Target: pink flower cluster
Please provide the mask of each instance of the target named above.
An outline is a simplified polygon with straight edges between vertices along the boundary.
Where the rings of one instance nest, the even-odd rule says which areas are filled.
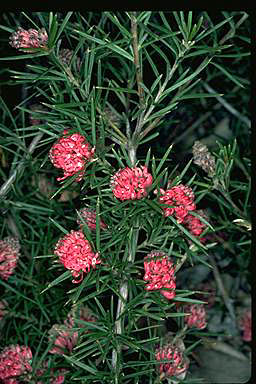
[[[91,148],[90,144],[86,142],[85,137],[78,133],[69,134],[69,130],[63,130],[63,136],[59,138],[57,142],[51,147],[49,154],[50,159],[53,165],[57,168],[61,168],[64,172],[64,176],[56,179],[59,181],[63,180],[78,173],[80,173],[76,179],[77,182],[81,181],[85,173],[85,166],[92,158],[94,156],[95,148]]]
[[[76,327],[76,320],[80,320],[90,322],[96,322],[96,317],[92,315],[91,310],[87,307],[81,306],[78,310],[75,306],[68,315],[66,320],[64,321],[64,325],[60,325],[56,324],[53,325],[49,332],[49,340],[54,343],[53,348],[49,352],[53,354],[58,354],[71,353],[73,349],[77,344],[78,340],[78,331],[73,328]],[[88,330],[84,325],[79,322],[77,325],[80,328],[84,328],[84,332],[88,334]]]
[[[245,341],[250,342],[252,339],[252,316],[251,311],[250,309],[246,309],[240,319],[239,324],[240,328],[243,332],[242,339]]]
[[[77,231],[71,230],[71,232],[66,235],[58,241],[55,247],[54,253],[59,257],[59,261],[63,264],[65,268],[71,270],[72,276],[75,278],[72,282],[75,283],[80,283],[83,279],[83,273],[88,273],[91,267],[96,269],[96,265],[101,263],[98,253],[93,252],[90,244],[84,235],[82,231]],[[78,280],[74,280],[78,278],[81,278]]]
[[[189,313],[191,314],[187,316],[185,316],[185,322],[187,323],[188,327],[194,327],[199,329],[203,329],[207,326],[206,317],[206,313],[205,308],[203,304],[190,304],[184,307],[184,312]]]
[[[173,263],[169,259],[167,254],[163,252],[157,251],[153,251],[144,258],[144,271],[145,269],[144,281],[149,281],[145,287],[146,290],[160,290],[160,293],[169,300],[175,297],[175,291],[176,285],[174,273],[175,273],[175,267]],[[166,290],[161,289],[165,288]]]
[[[0,277],[5,280],[8,280],[9,276],[13,274],[14,270],[16,267],[18,259],[20,255],[19,251],[20,247],[18,239],[13,237],[7,237],[2,240],[0,240]]]
[[[15,379],[19,376],[25,375],[32,371],[31,362],[32,357],[32,353],[29,347],[16,345],[11,345],[4,348],[0,355],[0,379],[6,384],[16,383]]]
[[[68,327],[64,325],[54,324],[50,330],[49,331],[49,341],[55,342],[53,347],[49,352],[53,354],[60,354],[71,353],[78,340],[78,332],[73,330]]]
[[[159,369],[161,375],[162,374],[166,377],[170,377],[177,376],[183,373],[188,369],[189,365],[189,361],[183,356],[183,352],[175,345],[169,343],[156,349],[155,354],[156,360],[159,361],[168,360],[168,362],[163,362],[159,365]]]
[[[36,370],[36,376],[39,377],[43,376],[46,372],[47,372],[50,377],[50,379],[49,383],[52,384],[63,384],[65,380],[65,374],[69,371],[63,368],[59,369],[57,372],[52,368],[51,367],[49,371],[49,362],[45,361],[44,361],[42,365],[42,368]],[[44,382],[40,380],[41,381],[37,381],[36,384],[43,384],[45,381]]]
[[[180,184],[169,189],[165,190],[161,188],[160,191],[161,196],[159,198],[159,202],[163,204],[168,205],[163,207],[164,214],[166,217],[175,215],[178,223],[183,223],[185,219],[189,212],[196,209],[196,206],[194,202],[194,194],[191,188]],[[157,191],[154,192],[157,193]]]
[[[14,48],[18,49],[27,48],[45,48],[48,41],[48,36],[46,30],[43,28],[39,30],[38,31],[34,29],[24,30],[23,28],[19,27],[17,31],[12,34],[10,38],[10,45]],[[26,50],[26,52],[33,52],[33,50]]]
[[[83,207],[79,212],[82,218],[87,225],[89,229],[94,230],[96,230],[96,211],[92,209],[89,207]],[[107,229],[107,226],[101,218],[99,221],[100,228],[104,230],[105,229]],[[77,219],[77,222],[80,226],[81,231],[83,227],[83,221],[82,221],[79,216]]]
[[[111,188],[113,192],[114,196],[123,201],[128,200],[140,199],[147,196],[147,188],[152,185],[152,175],[148,171],[146,166],[137,167],[131,168],[127,167],[119,170],[111,179]]]

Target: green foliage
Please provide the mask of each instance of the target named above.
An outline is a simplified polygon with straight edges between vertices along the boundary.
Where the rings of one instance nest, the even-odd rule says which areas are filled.
[[[230,254],[239,256],[229,264],[248,278],[250,231],[250,159],[244,155],[249,121],[246,104],[249,81],[243,69],[248,53],[248,15],[244,12],[226,12],[210,15],[206,12],[107,12],[34,12],[28,15],[5,13],[2,18],[3,39],[6,45],[9,35],[19,25],[30,28],[46,28],[49,37],[47,50],[38,49],[33,53],[2,51],[0,59],[3,65],[8,61],[21,64],[8,70],[8,86],[20,93],[13,109],[1,96],[0,174],[3,181],[0,188],[1,210],[1,239],[8,235],[19,236],[22,256],[14,273],[7,282],[1,279],[2,295],[11,309],[1,337],[1,345],[18,344],[32,346],[34,359],[31,382],[36,382],[36,369],[45,357],[50,358],[50,367],[68,369],[66,382],[93,383],[157,383],[160,379],[154,350],[166,332],[164,322],[171,318],[184,332],[181,337],[186,346],[185,354],[190,355],[204,334],[203,330],[195,334],[184,327],[184,311],[177,311],[179,303],[205,303],[194,296],[198,288],[177,287],[175,299],[169,301],[157,291],[145,291],[143,262],[145,255],[156,249],[168,254],[179,269],[176,278],[178,282],[184,268],[199,266],[213,268],[208,255],[214,250],[225,259],[225,244]],[[229,111],[234,119],[232,126],[234,141],[214,137],[216,172],[211,179],[190,160],[183,164],[179,159],[179,147],[186,151],[192,147],[184,142],[206,117],[197,116],[190,130],[186,115],[180,118],[185,108],[190,115],[208,113],[209,106],[213,109],[221,99],[221,116]],[[99,252],[102,264],[88,273],[80,284],[73,284],[70,271],[65,271],[52,252],[58,240],[73,229],[77,230],[77,217],[83,220],[77,209],[87,205],[96,210],[96,231],[92,231],[83,221],[83,231],[94,252]],[[50,148],[67,128],[82,134],[95,149],[94,160],[87,165],[85,175],[80,183],[75,182],[76,174],[61,182],[55,181],[61,171],[53,167],[48,158]],[[195,193],[197,206],[208,206],[209,220],[194,212],[206,227],[201,237],[207,236],[212,239],[204,244],[172,216],[165,218],[158,199],[160,188],[172,187],[179,184],[190,186]],[[70,355],[49,355],[48,331],[54,323],[62,324],[73,304],[87,305],[97,317],[97,322],[80,321],[78,343]],[[121,168],[145,164],[154,178],[145,199],[121,201],[114,197],[110,185],[111,176]],[[70,63],[66,64],[60,57],[60,50],[67,47],[73,50]],[[224,230],[230,239],[216,243],[215,234]],[[30,110],[32,103],[40,103],[42,110]],[[176,117],[182,127],[184,131],[175,132]],[[238,107],[237,88],[242,96],[242,108]],[[179,382],[191,383],[189,374]],[[101,218],[106,223],[107,231],[100,227]],[[209,91],[208,84],[216,85],[216,91]],[[40,120],[33,124],[31,118]],[[214,133],[209,130],[205,137]],[[90,332],[81,332],[84,327]]]

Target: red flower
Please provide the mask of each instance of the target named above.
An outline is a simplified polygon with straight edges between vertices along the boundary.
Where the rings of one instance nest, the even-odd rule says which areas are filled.
[[[48,41],[48,36],[46,30],[43,28],[39,30],[38,31],[34,29],[24,30],[23,28],[19,27],[17,31],[12,34],[10,38],[10,45],[14,48],[18,49],[25,48],[45,48]],[[33,52],[33,50],[26,50],[26,52]]]
[[[81,323],[80,322],[76,325],[76,320],[80,320],[88,322],[96,322],[97,318],[93,315],[90,309],[86,306],[77,306],[75,305],[71,310],[68,315],[66,320],[64,322],[67,327],[72,328],[76,326],[78,327],[81,328],[86,328],[86,326]],[[85,329],[86,334],[88,331]]]
[[[71,353],[78,340],[78,332],[73,330],[68,327],[64,325],[62,325],[54,324],[50,330],[49,331],[49,341],[53,342],[54,344],[53,348],[49,351],[50,353],[55,354],[60,354]]]
[[[18,376],[24,375],[32,371],[32,368],[30,362],[32,358],[32,353],[29,347],[16,345],[11,345],[4,348],[0,355],[0,378],[6,383],[15,383],[15,381],[9,381],[14,380]]]
[[[189,364],[189,360],[184,357],[182,352],[177,346],[170,343],[156,349],[155,354],[156,360],[160,361],[160,362],[164,360],[168,360],[168,362],[164,362],[159,365],[159,368],[160,374],[164,374],[164,376],[169,377],[177,376],[183,373],[188,369]]]
[[[89,207],[83,207],[79,212],[84,221],[91,230],[96,230],[96,211],[92,209]],[[101,218],[99,221],[100,228],[102,229],[106,229],[107,227],[107,226],[103,221]],[[77,223],[79,224],[81,229],[83,228],[83,221],[78,216]]]
[[[244,341],[250,342],[252,339],[252,320],[251,311],[250,309],[246,309],[240,319],[239,324],[240,328],[243,332],[243,336],[242,337]]]
[[[56,179],[59,181],[66,179],[67,177],[75,175],[79,172],[79,174],[75,181],[81,181],[85,173],[85,166],[92,158],[94,156],[95,148],[91,148],[90,144],[86,142],[85,137],[78,133],[68,134],[68,129],[63,131],[64,136],[58,139],[58,141],[54,144],[50,150],[49,156],[51,161],[56,168],[61,168],[64,172],[64,176]]]
[[[187,215],[189,211],[197,209],[194,201],[194,194],[191,188],[181,184],[170,189],[165,190],[160,188],[161,195],[158,202],[172,206],[170,207],[163,207],[164,214],[166,217],[175,215],[178,223],[182,223]]]
[[[206,313],[205,308],[203,304],[191,304],[184,307],[184,312],[189,313],[191,314],[187,316],[185,316],[185,322],[187,323],[188,327],[195,327],[199,329],[203,329],[207,326],[206,317]]]
[[[175,274],[175,268],[173,263],[169,260],[168,255],[163,252],[157,251],[153,251],[144,258],[144,267],[145,271],[144,280],[148,282],[144,289],[149,290],[160,290],[160,293],[164,296],[169,300],[175,297],[175,290],[176,286],[174,272]],[[162,288],[166,288],[166,290],[161,290]]]
[[[71,270],[72,275],[75,279],[80,277],[80,280],[72,280],[73,283],[78,283],[82,281],[83,277],[83,273],[88,273],[91,267],[96,269],[96,264],[100,264],[99,254],[92,251],[90,244],[84,235],[82,231],[76,231],[72,230],[72,231],[59,240],[56,245],[54,253],[58,256],[60,261],[67,269]]]
[[[6,239],[0,240],[0,277],[5,280],[8,280],[9,276],[13,274],[15,267],[16,269],[17,262],[20,255],[19,251],[20,247],[19,242],[17,238],[9,237],[4,238]]]
[[[49,383],[52,384],[63,384],[65,380],[65,374],[69,371],[63,368],[57,370],[57,372],[52,368],[51,367],[49,371],[49,362],[45,361],[44,361],[42,365],[42,368],[36,370],[36,376],[39,377],[43,375],[48,371],[48,375],[50,376],[50,380]],[[43,381],[37,381],[36,384],[43,384]]]
[[[147,188],[151,186],[152,182],[152,175],[148,171],[146,166],[141,166],[143,167],[139,167],[129,168],[127,167],[118,171],[111,179],[111,188],[113,192],[114,196],[121,200],[129,200],[140,199],[147,196]]]

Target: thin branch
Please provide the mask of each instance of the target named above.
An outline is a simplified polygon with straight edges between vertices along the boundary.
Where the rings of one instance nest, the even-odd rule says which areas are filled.
[[[245,123],[248,127],[249,128],[251,128],[251,123],[249,119],[245,116],[244,116],[228,103],[224,98],[219,96],[215,96],[215,97],[229,112],[235,116],[240,120]],[[205,83],[203,83],[203,87],[210,93],[216,94],[217,92],[207,84]]]
[[[131,23],[132,43],[134,57],[134,61],[136,72],[136,78],[138,91],[140,107],[144,109],[144,91],[141,85],[143,81],[142,76],[142,72],[139,57],[138,36],[136,13],[137,12],[132,12],[131,15]]]
[[[43,133],[40,133],[36,136],[35,136],[29,146],[27,153],[22,160],[21,160],[16,168],[6,182],[1,186],[0,191],[0,200],[1,198],[3,199],[8,192],[12,185],[15,181],[18,173],[23,169],[25,168],[25,163],[28,158],[34,151],[37,146],[43,135]]]
[[[234,310],[231,299],[230,299],[226,290],[223,284],[218,268],[213,256],[209,253],[208,252],[208,257],[213,268],[213,272],[215,279],[217,285],[219,289],[223,299],[225,305],[229,313],[232,320],[235,321],[236,319],[235,313]]]
[[[240,19],[235,25],[234,28],[231,28],[224,37],[220,40],[219,44],[222,45],[228,40],[233,37],[234,37],[236,30],[248,17],[248,14],[246,13],[244,13],[242,17]]]
[[[128,282],[126,278],[121,284],[119,291],[120,296],[118,299],[116,318],[115,327],[115,333],[118,335],[122,334],[122,320],[123,322],[122,316],[124,312],[126,304],[128,297]],[[117,358],[121,351],[121,346],[122,345],[118,344],[117,348],[113,349],[112,356],[112,366],[116,373],[116,384],[118,384]],[[129,158],[133,166],[136,162],[136,148],[131,146],[128,152]],[[128,263],[134,263],[135,253],[132,251],[131,242],[129,246],[128,259]],[[139,230],[136,223],[134,226],[134,237],[131,241],[137,245],[138,240]]]

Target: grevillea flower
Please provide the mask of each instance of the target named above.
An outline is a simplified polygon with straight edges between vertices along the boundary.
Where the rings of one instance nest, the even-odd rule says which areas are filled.
[[[49,341],[54,343],[53,347],[49,352],[53,354],[60,354],[71,353],[78,340],[78,332],[71,329],[65,325],[54,324],[50,330],[49,331]]]
[[[66,48],[64,48],[59,51],[59,58],[64,65],[70,66],[72,58],[74,54],[74,51]],[[81,60],[80,58],[76,56],[75,59],[76,69],[79,71],[81,67]]]
[[[59,257],[59,261],[63,264],[65,268],[71,270],[72,276],[75,278],[72,283],[80,283],[83,279],[83,273],[88,273],[91,267],[96,269],[96,265],[101,263],[98,253],[93,252],[89,242],[85,237],[82,231],[76,231],[72,230],[72,231],[59,240],[56,245],[54,252]],[[74,280],[78,278],[81,278],[78,280]]]
[[[189,313],[190,313],[190,315],[186,315],[184,319],[188,326],[189,327],[194,327],[199,329],[203,329],[207,326],[206,317],[206,313],[205,308],[203,304],[191,304],[184,307],[184,312]]]
[[[140,199],[147,196],[147,188],[151,186],[152,182],[152,175],[148,171],[146,166],[137,167],[131,168],[127,167],[119,170],[111,179],[111,188],[113,192],[114,196],[123,201],[128,200]]]
[[[82,222],[84,221],[91,230],[96,230],[96,211],[89,207],[84,207],[79,211],[80,215],[83,220],[83,221],[82,221],[79,216],[77,219],[77,223],[81,226],[80,227],[82,230],[84,223]],[[100,219],[99,222],[100,228],[104,230],[105,229],[107,229],[107,225],[104,223],[102,219]]]
[[[246,309],[243,313],[239,320],[239,326],[240,328],[243,332],[242,339],[245,341],[250,342],[252,339],[252,320],[251,309]]]
[[[207,227],[205,223],[203,222],[198,218],[188,213],[184,219],[183,224],[187,227],[191,234],[197,237],[201,235],[201,234]],[[207,220],[208,219],[207,217],[202,210],[198,211],[194,211],[196,212],[202,216]],[[206,238],[201,238],[200,240],[202,243],[206,241]]]
[[[6,383],[11,383],[10,379],[15,379],[19,376],[25,375],[32,371],[31,362],[32,357],[32,353],[29,347],[16,345],[11,345],[4,348],[0,355],[0,378]]]
[[[6,301],[7,300],[1,300],[0,303],[0,320],[1,322],[4,317],[8,312],[8,305]]]
[[[16,32],[13,33],[10,37],[10,45],[14,48],[18,49],[27,48],[45,48],[48,41],[48,36],[46,30],[43,28],[39,30],[38,31],[34,29],[24,30],[23,28],[19,27]],[[26,50],[26,52],[33,52],[33,50]]]
[[[80,306],[74,305],[70,312],[68,313],[67,320],[64,321],[65,325],[70,328],[76,327],[83,328],[87,334],[88,330],[86,329],[86,325],[83,325],[80,321],[76,326],[76,320],[80,320],[88,322],[95,322],[98,320],[97,319],[93,314],[89,307],[85,306]]]
[[[7,237],[2,240],[0,240],[0,277],[5,280],[8,280],[9,276],[13,274],[14,270],[16,267],[18,259],[20,255],[19,251],[20,247],[18,239],[13,237]]]
[[[40,377],[46,374],[49,381],[46,382],[52,384],[63,384],[65,380],[65,376],[68,372],[69,371],[63,368],[57,370],[57,371],[50,367],[49,365],[50,361],[43,361],[42,366],[42,368],[37,369],[36,372],[36,377]],[[36,384],[42,384],[46,381],[37,381]]]
[[[195,141],[194,145],[193,146],[193,159],[194,163],[203,169],[210,177],[214,176],[216,172],[216,168],[215,159],[211,154],[208,149],[206,145],[205,145],[199,141]]]
[[[168,257],[166,253],[158,251],[153,251],[144,258],[144,267],[145,271],[144,280],[148,282],[144,289],[149,290],[160,290],[160,293],[164,296],[169,300],[175,297],[175,291],[176,285],[174,273],[175,273],[175,266]],[[166,290],[162,290],[162,288],[166,288]]]
[[[175,345],[171,343],[168,343],[156,349],[155,354],[156,360],[160,362],[163,361],[160,365],[159,364],[158,369],[162,378],[165,377],[169,378],[172,377],[176,377],[186,372],[189,366],[189,360],[183,355],[183,351]],[[163,360],[169,360],[165,361]]]
[[[64,176],[56,179],[59,181],[63,180],[70,176],[72,176],[79,173],[76,179],[77,182],[81,181],[85,173],[85,166],[92,158],[94,156],[95,148],[91,148],[90,144],[86,142],[85,137],[78,133],[69,134],[69,130],[63,130],[63,136],[54,144],[50,150],[49,155],[51,161],[56,168],[61,168],[64,172]]]
[[[160,193],[159,202],[163,204],[170,205],[168,206],[163,206],[164,215],[167,217],[170,216],[175,216],[178,223],[182,223],[189,212],[196,209],[196,206],[194,202],[194,194],[191,188],[181,184],[166,190],[160,188]],[[154,192],[157,193],[157,191]]]

